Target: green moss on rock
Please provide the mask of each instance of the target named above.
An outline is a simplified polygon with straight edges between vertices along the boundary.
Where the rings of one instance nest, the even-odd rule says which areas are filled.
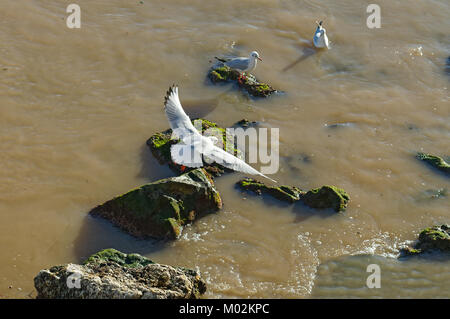
[[[137,188],[115,198],[95,208],[89,213],[93,216],[98,216],[109,220],[114,224],[132,235],[142,238],[148,237],[174,239],[179,238],[183,226],[193,221],[193,216],[197,218],[216,211],[222,207],[222,202],[211,178],[203,169],[196,169],[179,176],[160,180]]]
[[[337,212],[344,211],[350,198],[348,194],[342,189],[332,186],[323,186],[320,188],[314,189],[306,192],[294,186],[282,186],[276,187],[268,186],[263,183],[251,178],[246,178],[237,182],[237,186],[243,190],[250,191],[258,195],[267,194],[277,199],[290,203],[301,201],[306,205],[312,208],[319,209],[325,209],[332,208]]]
[[[235,82],[240,88],[244,90],[250,95],[254,97],[260,97],[264,98],[269,96],[277,91],[269,85],[258,81],[255,76],[249,73],[243,73],[242,77],[239,71],[230,68],[220,63],[218,66],[211,68],[208,74],[208,77],[213,84],[220,83]]]
[[[242,189],[247,191],[251,191],[259,195],[264,193],[270,195],[279,200],[288,202],[293,203],[300,199],[300,195],[302,191],[296,187],[283,186],[277,187],[268,186],[254,179],[250,178],[246,178],[237,182],[238,187]]]
[[[302,201],[308,206],[312,208],[321,209],[332,208],[337,212],[345,210],[348,202],[350,198],[348,194],[342,189],[334,186],[330,186],[326,185],[316,189],[311,190],[302,196]]]
[[[450,253],[450,225],[442,225],[440,226],[435,226],[423,229],[420,233],[417,242],[411,247],[406,247],[401,250],[402,255],[408,255],[408,256],[421,254],[425,252],[436,251]]]
[[[429,154],[421,153],[416,154],[416,158],[423,161],[427,163],[433,167],[447,174],[450,174],[450,165],[442,158],[441,157]]]
[[[83,263],[84,265],[91,264],[104,264],[115,263],[123,267],[135,268],[136,267],[143,267],[149,264],[153,264],[154,262],[145,257],[138,254],[126,254],[114,249],[110,248],[111,249],[105,249],[92,255]]]

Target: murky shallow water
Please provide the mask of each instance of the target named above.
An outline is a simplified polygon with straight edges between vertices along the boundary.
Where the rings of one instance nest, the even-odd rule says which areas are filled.
[[[326,297],[449,297],[448,280],[450,261],[426,262],[415,260],[406,262],[378,261],[383,270],[405,279],[401,285],[390,280],[382,281],[383,286],[397,288],[355,294],[355,289],[365,289],[367,259],[348,256],[365,253],[394,257],[399,244],[415,238],[420,228],[449,221],[449,197],[426,200],[427,189],[450,189],[449,181],[413,158],[417,150],[449,157],[450,108],[445,61],[450,51],[450,6],[447,1],[377,1],[382,10],[382,29],[371,30],[366,27],[366,6],[358,1],[190,1],[187,7],[184,1],[77,1],[82,10],[82,28],[74,31],[65,27],[65,4],[55,1],[1,0],[0,25],[0,250],[0,297],[32,297],[34,277],[40,269],[56,264],[79,261],[101,248],[113,247],[126,252],[140,252],[158,262],[198,268],[209,283],[206,297],[270,297],[281,298]],[[148,136],[168,127],[162,108],[163,95],[171,83],[179,83],[181,98],[189,115],[205,117],[227,127],[244,117],[261,122],[264,127],[280,127],[280,171],[272,177],[283,183],[307,189],[330,183],[346,189],[352,198],[345,214],[312,213],[302,207],[287,206],[241,194],[233,185],[243,175],[233,174],[216,179],[225,204],[223,211],[211,215],[186,228],[180,241],[163,245],[131,238],[107,223],[86,216],[89,209],[133,187],[173,174],[157,164],[144,144]],[[247,100],[240,93],[204,85],[211,58],[221,54],[246,54],[256,48],[265,61],[259,64],[254,74],[289,94],[264,101]],[[324,19],[332,45],[331,50],[305,58],[317,18]],[[325,125],[336,123],[353,123],[333,129]],[[346,268],[348,276],[339,276]]]

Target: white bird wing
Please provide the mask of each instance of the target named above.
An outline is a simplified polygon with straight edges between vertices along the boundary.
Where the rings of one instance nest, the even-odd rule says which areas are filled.
[[[180,165],[185,165],[183,166],[194,168],[198,168],[203,166],[203,161],[201,153],[197,151],[197,147],[192,144],[185,144],[181,142],[171,146],[170,150],[171,152],[171,157],[172,161]]]
[[[165,98],[164,109],[171,128],[173,131],[174,135],[181,139],[185,138],[186,136],[193,135],[200,135],[193,125],[189,117],[184,111],[180,102],[178,94],[178,86],[171,86],[167,92]]]
[[[246,70],[249,66],[249,58],[239,57],[240,58],[235,58],[225,63],[225,65],[233,69],[244,70]]]
[[[246,163],[242,160],[229,153],[218,147],[214,146],[205,150],[204,150],[203,154],[206,158],[215,162],[227,168],[237,171],[249,174],[262,176],[276,183],[276,181],[266,176]]]

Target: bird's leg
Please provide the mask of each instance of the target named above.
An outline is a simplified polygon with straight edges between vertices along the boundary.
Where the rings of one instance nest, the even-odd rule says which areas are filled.
[[[247,79],[246,78],[244,71],[242,74],[241,72],[238,78],[239,85],[240,84],[242,85],[243,84],[243,80]]]
[[[181,164],[179,164],[172,160],[172,163],[176,165],[180,166],[180,169],[182,173],[186,170],[186,166],[185,166]]]

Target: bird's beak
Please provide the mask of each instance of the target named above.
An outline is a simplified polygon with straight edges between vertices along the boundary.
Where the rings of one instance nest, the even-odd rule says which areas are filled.
[[[263,61],[260,57],[257,57],[258,60]]]

